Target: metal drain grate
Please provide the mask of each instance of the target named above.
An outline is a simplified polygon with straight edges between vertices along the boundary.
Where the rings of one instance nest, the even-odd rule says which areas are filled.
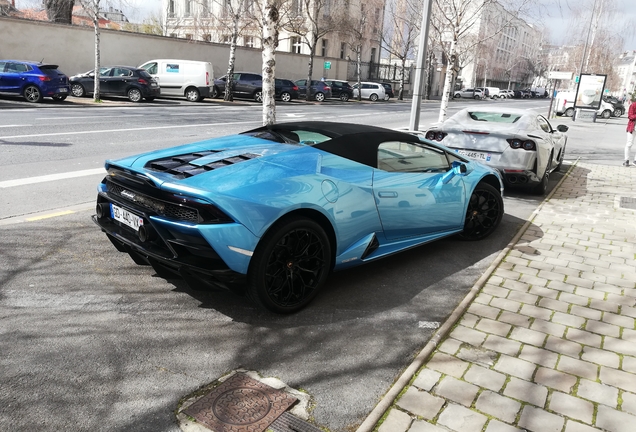
[[[636,198],[630,197],[620,197],[619,206],[620,208],[627,209],[636,210]]]
[[[305,421],[294,416],[288,412],[284,412],[281,416],[276,419],[270,426],[270,429],[276,432],[322,432],[320,429]]]
[[[241,373],[237,373],[187,408],[183,412],[215,432],[260,432],[264,431],[297,400],[283,391],[275,389],[249,377]]]

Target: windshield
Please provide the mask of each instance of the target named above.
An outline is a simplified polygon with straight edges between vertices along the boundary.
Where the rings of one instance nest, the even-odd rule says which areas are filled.
[[[521,114],[500,113],[496,112],[468,112],[469,116],[476,121],[481,121],[503,123],[514,123],[521,118]]]

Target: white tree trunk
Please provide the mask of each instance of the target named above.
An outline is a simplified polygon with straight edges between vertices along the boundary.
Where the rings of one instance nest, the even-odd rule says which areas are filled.
[[[101,64],[100,55],[100,31],[98,19],[99,3],[98,0],[94,6],[95,8],[93,11],[93,18],[95,41],[95,66],[94,70],[95,74],[94,85],[94,101],[100,101],[100,62]]]
[[[228,63],[228,67],[226,75],[226,83],[224,99],[226,101],[233,101],[233,93],[232,89],[234,84],[233,79],[234,68],[236,55],[236,49],[239,30],[238,27],[238,22],[239,18],[236,14],[233,18],[234,22],[233,31],[231,40],[229,58]]]
[[[264,13],[263,20],[262,55],[262,103],[263,125],[276,124],[275,90],[275,67],[276,63],[275,54],[275,50],[278,43],[278,38],[277,25],[279,18],[279,13],[276,4],[271,0],[264,0],[263,9]]]
[[[448,106],[449,100],[452,95],[452,91],[455,90],[451,88],[453,81],[455,63],[449,60],[447,67],[445,76],[445,80],[441,103],[439,115],[438,122],[443,122],[446,117]],[[456,54],[456,50],[457,42],[455,37],[450,45],[449,54],[449,59],[455,58]]]
[[[361,49],[361,45],[358,45],[356,51],[356,59],[357,63],[356,68],[356,72],[358,88],[358,95],[357,100],[361,102]]]

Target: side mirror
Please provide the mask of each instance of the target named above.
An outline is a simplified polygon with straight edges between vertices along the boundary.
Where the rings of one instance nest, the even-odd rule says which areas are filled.
[[[568,131],[569,127],[565,125],[558,125],[557,127],[557,131],[564,133]]]

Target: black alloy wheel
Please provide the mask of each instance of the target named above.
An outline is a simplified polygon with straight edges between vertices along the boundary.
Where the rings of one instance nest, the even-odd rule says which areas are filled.
[[[342,92],[340,95],[340,100],[344,102],[347,102],[349,100],[349,96],[346,92]]]
[[[276,313],[284,314],[296,312],[308,304],[316,295],[328,276],[331,265],[331,246],[327,235],[319,224],[308,218],[294,216],[281,220],[264,236],[256,250],[249,266],[247,294],[256,304]]]
[[[459,235],[460,238],[471,241],[480,240],[491,234],[499,224],[503,216],[504,210],[503,200],[499,191],[489,184],[483,183],[479,183],[473,191],[469,200],[463,231]]]
[[[29,102],[38,103],[36,102],[41,102],[43,98],[42,94],[39,89],[39,88],[33,85],[31,85],[26,87],[23,94],[24,94],[25,99]]]

